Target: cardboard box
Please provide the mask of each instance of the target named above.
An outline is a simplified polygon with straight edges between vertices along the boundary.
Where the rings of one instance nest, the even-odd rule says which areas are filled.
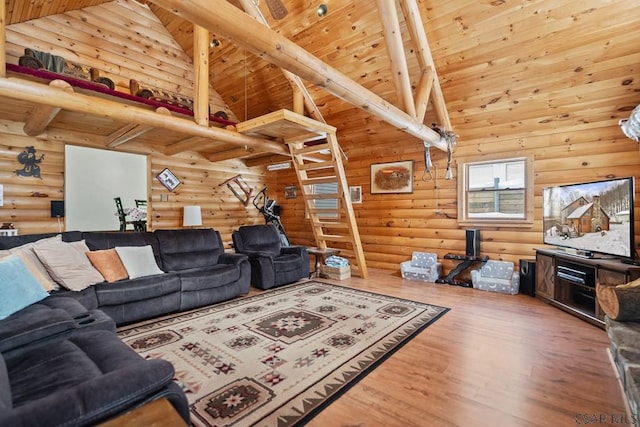
[[[342,280],[350,278],[350,266],[340,267],[333,267],[325,265],[320,266],[320,277],[335,280]]]

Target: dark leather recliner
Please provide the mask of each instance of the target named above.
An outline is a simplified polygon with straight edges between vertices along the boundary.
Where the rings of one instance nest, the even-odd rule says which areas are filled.
[[[251,226],[243,226],[232,233],[233,244],[236,252],[248,255],[251,266],[251,285],[261,289],[267,289],[291,283],[303,278],[307,278],[309,274],[309,255],[304,246],[282,246],[278,230],[272,225],[253,225]]]

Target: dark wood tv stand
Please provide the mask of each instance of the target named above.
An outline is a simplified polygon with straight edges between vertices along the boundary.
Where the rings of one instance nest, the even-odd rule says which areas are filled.
[[[536,274],[535,295],[541,299],[557,307],[604,329],[604,313],[598,303],[595,289],[596,283],[612,285],[623,284],[640,277],[640,267],[623,263],[620,259],[610,258],[587,258],[551,249],[536,249]]]

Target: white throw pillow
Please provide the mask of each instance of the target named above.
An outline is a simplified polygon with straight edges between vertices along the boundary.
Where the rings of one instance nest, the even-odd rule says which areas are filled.
[[[149,244],[145,246],[114,247],[126,269],[130,279],[152,275],[161,274],[165,273],[158,267],[156,262],[152,248]]]
[[[54,280],[67,289],[74,291],[80,291],[94,284],[104,282],[104,277],[95,269],[86,255],[89,250],[84,240],[73,242],[52,242],[45,244],[39,245],[33,248],[38,257]]]

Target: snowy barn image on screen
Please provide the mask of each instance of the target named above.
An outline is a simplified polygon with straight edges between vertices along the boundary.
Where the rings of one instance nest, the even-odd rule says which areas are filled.
[[[634,258],[633,208],[634,184],[633,177],[585,183],[550,187],[543,189],[543,209],[544,243],[560,247],[571,248],[582,252],[589,257],[595,253]]]

